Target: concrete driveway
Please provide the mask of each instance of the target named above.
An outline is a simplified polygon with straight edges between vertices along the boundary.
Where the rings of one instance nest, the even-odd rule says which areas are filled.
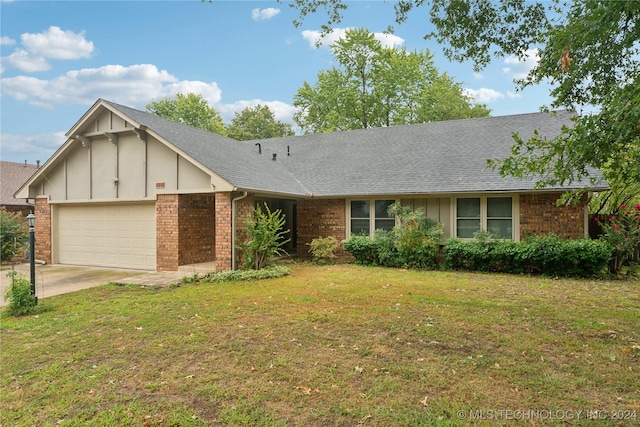
[[[36,265],[36,295],[39,299],[114,282],[121,283],[147,285],[161,285],[171,282],[179,281],[184,274],[178,272],[160,273],[131,270],[125,270],[63,265]],[[10,279],[7,275],[12,267],[4,265],[0,274],[0,307],[9,304],[4,298]],[[30,280],[30,266],[27,262],[13,266],[16,271]]]

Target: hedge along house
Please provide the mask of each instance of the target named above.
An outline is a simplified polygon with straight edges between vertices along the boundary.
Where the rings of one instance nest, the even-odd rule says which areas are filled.
[[[487,158],[502,158],[509,155],[514,131],[526,139],[537,129],[541,136],[553,137],[571,122],[569,113],[548,114],[540,113],[442,122],[251,141],[238,141],[100,99],[67,133],[68,139],[16,194],[18,198],[35,198],[37,257],[51,263],[157,270],[177,270],[180,265],[215,261],[218,272],[238,266],[237,243],[246,238],[246,219],[256,206],[265,203],[284,212],[292,240],[289,251],[305,257],[311,239],[333,235],[340,241],[354,234],[373,234],[377,228],[391,229],[396,221],[388,216],[387,207],[396,201],[426,212],[428,216],[444,224],[446,237],[471,238],[476,231],[485,230],[519,241],[524,235],[554,233],[569,238],[583,238],[587,232],[586,196],[579,204],[559,206],[555,203],[563,192],[585,185],[534,190],[535,180],[503,178],[485,166]],[[605,182],[592,191],[607,189]]]

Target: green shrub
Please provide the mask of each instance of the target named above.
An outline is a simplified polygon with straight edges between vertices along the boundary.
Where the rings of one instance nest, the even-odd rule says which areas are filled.
[[[624,264],[629,262],[635,253],[640,252],[640,204],[637,204],[632,208],[623,205],[619,207],[616,214],[611,216],[606,220],[602,222],[603,234],[601,238],[611,246],[612,250],[612,254],[609,267],[609,271],[613,274],[619,274]],[[596,222],[600,222],[599,218],[595,218]]]
[[[595,276],[605,270],[611,255],[611,247],[602,241],[584,239],[576,240],[563,240],[553,235],[541,237],[532,237],[520,242],[515,242],[508,240],[499,240],[477,239],[473,241],[464,241],[457,239],[452,239],[444,246],[443,253],[445,269],[497,272],[517,274],[542,274],[550,276],[579,277]]]
[[[324,238],[319,237],[312,240],[313,241],[307,245],[310,246],[309,251],[313,256],[314,261],[318,262],[323,261],[330,260],[336,258],[336,252],[339,246],[338,240],[333,236],[328,236]]]
[[[267,204],[265,202],[265,212],[258,206],[252,215],[248,215],[247,219],[248,237],[247,241],[239,245],[244,257],[244,263],[246,268],[257,270],[264,268],[272,258],[285,252],[282,248],[290,239],[283,237],[290,231],[284,229],[285,221],[284,214],[279,210],[271,212]]]
[[[380,265],[378,246],[379,247],[378,242],[368,236],[360,235],[356,236],[351,236],[350,238],[343,242],[343,246],[344,250],[352,254],[354,257],[357,263],[364,265]]]
[[[15,271],[10,271],[6,274],[10,279],[10,284],[7,289],[4,297],[6,301],[10,301],[7,307],[7,314],[14,316],[20,316],[33,313],[37,305],[37,301],[31,293],[31,282],[23,276]]]
[[[20,254],[25,247],[25,243],[28,237],[28,228],[25,220],[20,213],[10,213],[4,208],[0,208],[0,247],[1,245],[0,259],[3,261],[11,260]]]
[[[256,280],[282,277],[290,274],[291,270],[287,267],[283,266],[271,266],[257,270],[243,270],[227,271],[214,273],[210,273],[202,277],[200,281],[209,282],[241,281],[250,280]]]
[[[391,231],[377,230],[373,238],[366,236],[353,236],[344,242],[343,246],[346,251],[352,254],[358,263],[366,265],[381,265],[391,267],[401,267],[417,269],[430,269],[438,267],[439,243],[443,234],[443,229],[442,225],[426,217],[425,213],[421,210],[415,211],[410,208],[401,206],[398,202],[389,207],[389,215],[396,217],[396,224]]]

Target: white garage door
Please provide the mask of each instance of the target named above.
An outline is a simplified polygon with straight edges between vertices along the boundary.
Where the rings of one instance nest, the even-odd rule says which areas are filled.
[[[121,204],[71,205],[60,205],[57,211],[57,238],[58,260],[59,264],[83,265],[152,270],[156,270],[156,221],[155,204]]]

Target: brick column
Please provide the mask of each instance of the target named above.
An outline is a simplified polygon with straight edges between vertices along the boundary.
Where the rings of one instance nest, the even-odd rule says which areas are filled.
[[[179,226],[178,218],[179,196],[175,194],[161,194],[157,196],[156,207],[156,241],[157,271],[177,271],[179,264]]]
[[[36,216],[35,225],[35,259],[44,261],[48,264],[52,264],[52,236],[51,232],[52,228],[51,224],[52,218],[51,211],[52,213],[51,205],[49,202],[48,197],[39,197],[35,199],[34,215]]]
[[[232,194],[231,192],[215,193],[215,258],[217,271],[226,271],[232,269]]]

